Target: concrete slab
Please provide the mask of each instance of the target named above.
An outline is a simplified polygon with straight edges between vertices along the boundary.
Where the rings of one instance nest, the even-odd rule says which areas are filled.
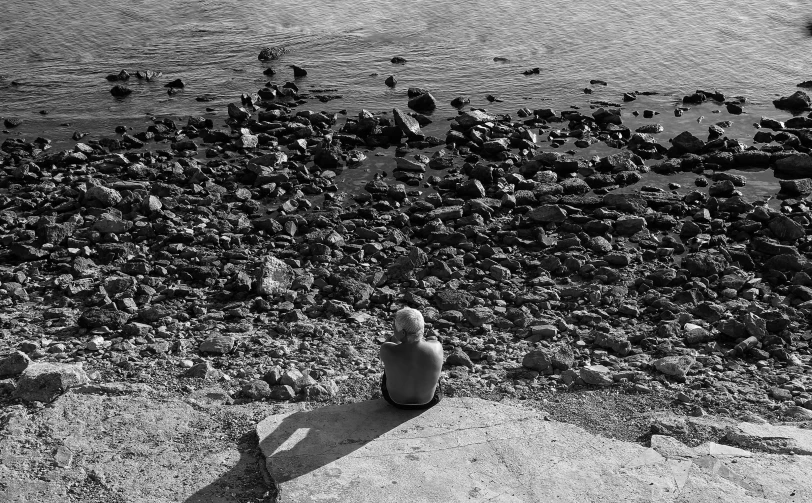
[[[448,398],[428,411],[400,411],[379,400],[269,416],[256,427],[269,474],[276,481],[281,502],[454,502],[461,501],[524,502],[768,502],[812,502],[812,458],[805,456],[743,452],[714,444],[695,449],[683,449],[659,438],[661,450],[593,435],[575,426],[545,420],[537,411],[476,399]]]

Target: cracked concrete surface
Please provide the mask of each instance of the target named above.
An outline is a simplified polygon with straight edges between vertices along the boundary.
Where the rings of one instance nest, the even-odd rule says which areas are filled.
[[[538,411],[469,398],[452,398],[427,411],[399,411],[380,400],[272,415],[256,426],[269,475],[277,482],[281,502],[400,502],[404,501],[579,502],[812,502],[812,457],[805,456],[812,440],[812,432],[793,427],[743,423],[731,428],[726,439],[743,448],[709,442],[692,449],[672,438],[655,435],[650,447],[599,437],[571,425],[548,421]],[[771,453],[770,445],[780,446]]]

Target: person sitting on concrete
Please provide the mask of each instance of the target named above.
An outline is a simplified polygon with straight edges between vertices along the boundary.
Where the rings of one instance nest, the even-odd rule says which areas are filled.
[[[431,407],[438,403],[442,397],[439,379],[444,358],[442,346],[435,338],[424,340],[424,322],[422,314],[417,309],[403,308],[396,313],[394,323],[394,334],[380,347],[380,357],[384,365],[384,373],[382,377],[381,390],[384,399],[393,406],[403,409],[423,409]]]

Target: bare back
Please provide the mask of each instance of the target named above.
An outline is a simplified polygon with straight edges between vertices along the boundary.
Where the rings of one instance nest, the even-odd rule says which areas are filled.
[[[437,341],[422,340],[415,343],[384,343],[381,348],[380,355],[384,364],[387,380],[387,386],[390,396],[397,404],[423,404],[428,402],[433,398],[443,364],[443,352],[442,345]]]

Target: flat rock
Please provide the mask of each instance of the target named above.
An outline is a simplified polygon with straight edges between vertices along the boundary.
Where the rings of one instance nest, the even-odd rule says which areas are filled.
[[[19,350],[0,359],[0,378],[19,375],[28,368],[31,363],[31,359],[24,353]]]
[[[271,416],[259,423],[256,429],[268,471],[280,493],[280,502],[309,501],[399,502],[404,501],[445,502],[486,500],[503,502],[705,501],[808,501],[812,496],[812,485],[805,474],[812,466],[812,458],[755,454],[748,456],[739,450],[729,451],[718,445],[660,450],[592,435],[575,426],[544,419],[542,414],[531,408],[515,407],[474,398],[447,398],[438,405],[425,411],[405,411],[392,408],[383,399],[307,410],[301,405],[299,410]]]

